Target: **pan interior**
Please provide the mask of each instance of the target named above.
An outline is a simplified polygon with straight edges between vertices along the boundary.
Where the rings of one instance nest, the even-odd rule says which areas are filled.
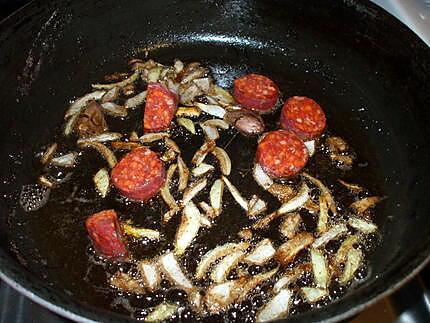
[[[10,32],[4,34],[1,47],[3,71],[0,80],[3,98],[0,153],[2,162],[0,190],[4,196],[0,221],[0,243],[5,252],[1,259],[15,259],[24,264],[42,294],[50,286],[82,303],[110,309],[109,293],[85,283],[88,241],[83,231],[83,222],[86,216],[103,205],[88,205],[77,211],[59,203],[56,208],[43,210],[37,214],[25,213],[15,206],[21,185],[34,182],[39,169],[33,152],[51,141],[62,122],[64,110],[71,98],[88,92],[90,83],[100,80],[105,73],[124,70],[128,58],[146,56],[167,64],[177,57],[186,61],[201,61],[210,68],[219,85],[229,87],[234,77],[250,72],[267,74],[281,87],[283,100],[295,94],[315,98],[326,110],[329,130],[347,140],[356,151],[364,166],[351,176],[374,191],[387,196],[376,221],[381,226],[383,240],[370,259],[371,265],[366,282],[342,299],[321,310],[317,309],[307,315],[309,319],[329,317],[344,312],[384,291],[404,277],[422,260],[429,245],[430,227],[427,212],[430,202],[426,197],[430,184],[426,167],[429,163],[428,127],[429,113],[425,108],[429,101],[428,89],[430,70],[429,51],[391,20],[359,2],[333,3],[312,1],[305,6],[294,2],[212,1],[187,1],[162,3],[155,1],[128,1],[127,5],[109,1],[89,3],[79,2],[53,10],[33,5],[21,14],[28,17],[27,24],[17,18],[4,24]],[[251,156],[255,142],[239,137],[232,143],[238,159]],[[103,285],[102,273],[90,273],[97,284]],[[388,27],[400,31],[395,40]],[[21,32],[12,39],[10,30]],[[334,23],[330,17],[334,15],[340,18]],[[29,62],[29,57],[41,65]],[[238,211],[232,206],[231,213]]]

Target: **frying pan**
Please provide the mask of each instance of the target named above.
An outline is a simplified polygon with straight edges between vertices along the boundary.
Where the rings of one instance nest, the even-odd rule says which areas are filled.
[[[42,250],[30,233],[26,236],[20,230],[33,214],[24,214],[17,206],[17,197],[21,186],[35,180],[34,150],[51,140],[61,121],[70,96],[86,92],[89,85],[107,72],[121,70],[128,57],[146,55],[166,62],[176,57],[186,60],[199,60],[210,66],[221,86],[231,86],[232,77],[249,71],[262,72],[273,77],[284,91],[283,98],[293,95],[305,95],[315,98],[327,111],[330,129],[347,139],[368,162],[361,176],[389,197],[378,211],[380,215],[376,220],[381,229],[383,239],[369,259],[371,264],[366,281],[342,298],[326,306],[289,318],[293,321],[341,320],[357,313],[399,287],[419,271],[429,259],[430,243],[430,198],[430,179],[428,168],[430,161],[429,128],[430,114],[430,49],[405,27],[375,6],[364,0],[255,1],[251,0],[201,1],[119,0],[87,1],[34,1],[0,24],[0,94],[1,100],[0,141],[0,189],[2,196],[0,216],[0,277],[15,288],[39,303],[71,319],[83,321],[128,321],[127,317],[102,308],[92,301],[92,294],[83,299],[72,292],[80,284],[66,276],[75,277],[73,263],[35,264]],[[61,231],[56,248],[73,257],[85,250],[77,250],[73,241],[77,236],[60,227],[51,227],[47,217],[45,237]],[[51,270],[62,271],[70,286],[60,287],[49,276]],[[15,218],[23,219],[21,225],[16,224]]]

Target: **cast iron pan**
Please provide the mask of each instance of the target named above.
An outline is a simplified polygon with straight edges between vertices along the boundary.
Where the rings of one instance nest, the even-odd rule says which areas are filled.
[[[283,90],[283,98],[293,95],[304,95],[315,98],[326,109],[330,128],[347,140],[369,164],[362,176],[371,186],[389,197],[379,210],[380,215],[376,220],[382,229],[383,241],[371,256],[367,281],[344,297],[323,308],[295,316],[292,321],[342,320],[356,313],[398,287],[418,272],[427,261],[430,249],[430,205],[429,146],[430,50],[418,38],[397,21],[375,6],[363,0],[256,1],[250,0],[212,1],[105,0],[101,1],[34,1],[2,23],[0,35],[0,98],[1,105],[0,142],[0,189],[2,196],[0,219],[0,277],[36,301],[63,315],[76,320],[119,321],[129,319],[98,306],[97,295],[81,295],[79,271],[74,268],[71,258],[82,259],[85,247],[83,235],[52,224],[53,215],[48,212],[37,232],[25,232],[26,223],[32,220],[32,214],[24,214],[17,206],[17,195],[22,184],[35,182],[34,151],[51,140],[62,121],[63,113],[71,96],[86,93],[89,84],[100,79],[107,72],[122,70],[128,58],[148,52],[150,57],[166,62],[178,57],[185,60],[200,60],[209,66],[222,86],[230,86],[233,76],[249,71],[262,72],[271,76]],[[54,258],[43,254],[51,235],[55,235]],[[81,228],[83,218],[67,220],[70,225]]]

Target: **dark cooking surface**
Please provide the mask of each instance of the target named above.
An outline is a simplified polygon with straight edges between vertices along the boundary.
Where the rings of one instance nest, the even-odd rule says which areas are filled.
[[[425,111],[416,111],[415,107],[418,102],[426,102],[424,88],[421,93],[412,97],[408,95],[408,89],[413,88],[414,81],[408,77],[410,67],[420,71],[420,66],[411,66],[408,59],[402,57],[404,48],[396,45],[396,40],[378,39],[378,47],[352,45],[357,51],[351,52],[351,48],[342,46],[335,38],[341,39],[351,46],[345,38],[346,34],[355,35],[353,30],[337,33],[334,38],[329,37],[331,25],[320,25],[318,21],[309,20],[300,22],[298,17],[293,18],[303,29],[299,32],[281,29],[294,50],[287,49],[281,57],[276,44],[278,35],[273,35],[273,43],[267,48],[264,43],[253,42],[249,35],[242,39],[244,22],[240,16],[234,16],[229,6],[224,8],[237,23],[238,28],[233,36],[215,40],[215,45],[192,57],[218,56],[227,51],[233,50],[229,45],[220,47],[219,41],[234,44],[240,41],[244,46],[235,54],[249,56],[252,65],[258,65],[260,60],[275,56],[280,59],[276,65],[264,64],[270,68],[290,66],[293,81],[304,75],[310,75],[301,87],[316,97],[327,95],[326,105],[343,107],[347,110],[337,111],[338,118],[356,122],[354,128],[347,127],[348,123],[338,131],[342,134],[356,131],[362,134],[362,140],[370,143],[368,149],[375,151],[386,151],[383,160],[379,160],[380,164],[384,165],[385,185],[391,189],[394,196],[398,197],[397,203],[391,203],[386,211],[397,221],[403,219],[402,225],[386,226],[388,241],[385,249],[380,250],[380,256],[376,262],[376,272],[382,273],[389,262],[391,270],[384,273],[384,281],[397,271],[401,271],[400,263],[409,257],[406,246],[419,253],[420,245],[425,244],[428,234],[425,230],[428,226],[419,211],[414,214],[412,206],[421,209],[410,197],[416,197],[415,201],[423,202],[414,191],[418,190],[427,191],[420,179],[420,167],[428,162],[428,155],[424,147],[420,134],[425,133],[425,125],[419,122],[427,117],[419,115]],[[50,11],[42,22],[46,22],[50,15],[55,23],[56,36],[46,38],[47,49],[52,49],[52,45],[58,34],[60,44],[56,43],[51,59],[70,56],[71,60],[59,60],[64,71],[64,77],[57,79],[53,70],[43,70],[38,78],[49,77],[48,90],[51,95],[48,102],[36,96],[46,92],[46,85],[36,82],[29,87],[27,82],[32,79],[24,76],[20,89],[23,94],[31,87],[31,93],[36,95],[33,102],[23,97],[20,104],[30,107],[25,116],[19,112],[23,110],[16,109],[17,116],[14,122],[28,123],[32,120],[49,124],[58,124],[63,110],[49,115],[38,113],[42,111],[55,111],[55,107],[72,93],[81,93],[88,82],[85,73],[76,73],[76,69],[68,69],[80,63],[79,70],[92,71],[92,67],[96,66],[99,74],[93,74],[90,79],[95,80],[106,67],[96,62],[112,60],[105,55],[111,45],[106,38],[89,40],[90,35],[75,38],[80,46],[78,53],[73,53],[73,48],[63,52],[63,46],[68,47],[61,39],[62,23],[56,23],[58,17],[67,26],[70,17],[67,11]],[[138,32],[131,21],[126,30],[134,37],[129,37],[127,33],[123,33],[124,43],[114,46],[124,55]],[[33,149],[48,139],[49,131],[41,131],[39,127],[33,131],[27,128],[25,137],[35,138]],[[246,10],[253,9],[246,14],[268,14],[258,6],[247,8],[240,5],[240,0],[226,3]],[[94,50],[93,44],[99,42],[106,44],[105,53],[98,53],[97,57],[88,54],[87,50]],[[411,145],[398,131],[406,122],[418,128],[408,127],[408,135],[413,138]],[[362,290],[346,300],[346,304],[357,304],[356,299],[370,294]],[[196,33],[190,39],[198,44],[205,43],[210,37]],[[324,37],[319,33],[314,34],[304,26],[310,22],[324,31]],[[383,41],[391,41],[389,48],[399,48],[395,58],[382,50],[388,44]],[[15,101],[15,94],[5,96],[6,107],[12,107]],[[19,165],[24,157],[15,155],[8,165]],[[99,6],[97,15],[101,21],[106,21],[106,12]],[[24,138],[20,133],[14,134],[15,144],[22,145]],[[385,114],[374,107],[388,107],[393,114]],[[414,217],[416,223],[414,227],[406,220],[405,215]],[[251,35],[258,35],[265,39],[251,23]],[[77,17],[76,26],[85,22],[86,15]],[[387,55],[384,59],[374,58],[375,53],[381,54],[380,49]],[[116,16],[109,18],[113,25],[121,26]],[[183,46],[184,52],[193,53],[194,46]],[[118,56],[111,68],[119,68],[121,61]],[[169,52],[170,48],[162,49],[158,46],[152,46],[158,49],[158,53]],[[2,128],[2,138],[8,138],[6,131],[11,126]],[[380,284],[376,284],[373,293],[385,288]],[[25,60],[25,55],[16,55],[16,62]],[[315,11],[324,14],[324,10],[315,4]],[[48,33],[53,26],[48,24],[43,31]],[[397,45],[409,43],[409,39],[402,39]],[[54,86],[60,81],[65,83],[62,87]],[[6,114],[5,122],[11,125],[11,121]],[[408,239],[407,232],[411,232],[414,239]],[[415,117],[410,116],[406,111],[414,111]],[[101,30],[92,30],[98,37]],[[389,67],[396,62],[396,71]],[[118,10],[128,11],[119,5]],[[36,55],[46,55],[35,50]],[[23,180],[22,175],[18,173],[18,179]],[[154,33],[161,31],[156,26]],[[315,55],[319,57],[320,61],[314,59]],[[372,64],[367,61],[372,56]],[[369,138],[378,138],[375,142]],[[394,215],[402,213],[403,217]],[[357,19],[358,27],[362,27]],[[69,37],[77,37],[72,33]],[[70,12],[79,9],[75,7]],[[96,29],[98,25],[91,25]],[[284,58],[287,64],[282,63]]]

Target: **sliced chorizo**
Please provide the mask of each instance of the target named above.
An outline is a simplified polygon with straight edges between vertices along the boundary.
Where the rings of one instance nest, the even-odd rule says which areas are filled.
[[[285,130],[278,130],[267,133],[261,141],[259,142],[256,153],[256,162],[271,176],[278,178],[285,178],[297,174],[306,164],[309,157],[308,155],[308,151],[302,140],[293,133]]]
[[[272,80],[265,76],[257,74],[249,74],[235,80],[234,85],[233,94],[236,101],[245,108],[254,110],[258,112],[263,113],[271,111],[275,106],[279,96],[279,90],[276,84]]]
[[[326,119],[325,114],[320,105],[310,98],[298,96],[294,96],[287,100],[284,105],[281,112],[280,123],[282,128],[294,132],[303,140],[310,140],[320,135],[324,130],[326,126]]]
[[[143,125],[145,132],[152,132],[163,131],[168,129],[177,109],[177,96],[160,83],[148,83],[146,102],[144,112]]]
[[[104,210],[88,217],[86,221],[86,228],[95,250],[102,255],[109,258],[120,258],[127,257],[128,253],[122,237],[122,233],[120,225],[118,221],[117,215],[114,210]]]
[[[166,179],[166,174],[163,163],[156,153],[145,147],[141,147],[135,149],[122,158],[112,170],[111,175],[114,186],[119,190],[121,194],[133,200],[140,201],[145,201],[155,196],[163,185]]]

